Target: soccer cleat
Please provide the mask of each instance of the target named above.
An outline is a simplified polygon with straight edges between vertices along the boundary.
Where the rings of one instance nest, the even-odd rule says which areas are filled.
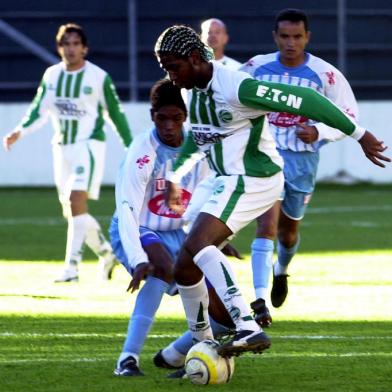
[[[112,277],[113,270],[118,263],[114,255],[110,252],[105,257],[101,256],[99,258],[99,274],[102,280],[110,280]]]
[[[153,359],[153,362],[156,367],[170,369],[180,369],[184,367],[182,365],[178,366],[175,366],[168,363],[165,359],[163,355],[162,350],[159,350],[155,355]]]
[[[185,367],[182,367],[180,368],[174,372],[168,374],[167,377],[167,378],[174,379],[183,379],[187,378],[187,373],[186,375]]]
[[[285,274],[286,275],[273,275],[273,283],[271,293],[271,301],[272,305],[276,308],[280,307],[284,302],[287,296],[288,292],[288,288],[287,279],[289,275]]]
[[[116,376],[144,376],[144,373],[140,371],[135,358],[131,356],[129,356],[121,362],[119,367],[114,370],[113,374]]]
[[[250,304],[251,307],[254,313],[254,318],[257,323],[262,327],[270,327],[272,323],[272,318],[270,314],[269,310],[265,303],[265,299],[260,298]]]
[[[61,283],[78,282],[79,278],[78,277],[78,273],[76,269],[67,269],[63,271],[63,273],[58,278],[53,281],[56,283]]]
[[[224,357],[238,356],[245,352],[261,353],[270,347],[271,342],[267,335],[262,331],[256,331],[242,330],[238,331],[232,340],[219,346],[217,349],[218,354]]]

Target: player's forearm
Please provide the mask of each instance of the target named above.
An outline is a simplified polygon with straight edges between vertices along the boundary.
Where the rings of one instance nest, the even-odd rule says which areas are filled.
[[[267,111],[281,112],[285,112],[302,115],[325,124],[331,127],[338,129],[357,140],[363,136],[365,129],[361,127],[356,123],[331,101],[315,91],[309,88],[275,83],[259,82],[253,79],[245,79],[240,86],[239,95],[240,102],[247,106]]]

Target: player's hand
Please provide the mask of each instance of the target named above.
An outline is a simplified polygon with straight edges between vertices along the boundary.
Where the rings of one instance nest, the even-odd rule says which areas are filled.
[[[296,132],[296,135],[299,139],[305,143],[309,144],[314,142],[317,141],[319,134],[317,128],[314,126],[310,126],[305,123],[298,123],[295,125],[299,128]]]
[[[131,291],[131,293],[139,289],[141,281],[145,279],[153,270],[153,266],[149,263],[145,262],[146,263],[141,263],[137,265],[134,271],[132,279],[128,286],[127,291]]]
[[[371,161],[376,165],[382,167],[386,166],[380,161],[391,162],[391,159],[382,154],[387,148],[383,143],[383,141],[379,141],[370,131],[366,131],[362,137],[359,142],[367,158]]]
[[[165,200],[166,204],[171,210],[180,215],[182,215],[185,211],[185,209],[182,200],[182,194],[181,190],[176,184],[169,181],[167,181],[167,188],[165,196]]]
[[[8,151],[9,151],[12,145],[20,138],[21,132],[19,131],[14,131],[14,132],[7,134],[3,139],[3,145],[5,150]]]
[[[243,257],[236,248],[229,243],[227,243],[222,249],[221,251],[227,256],[235,257],[236,258],[242,260],[243,258]]]

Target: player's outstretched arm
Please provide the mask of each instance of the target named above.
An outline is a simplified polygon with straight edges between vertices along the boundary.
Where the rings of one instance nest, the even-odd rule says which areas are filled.
[[[10,133],[3,137],[3,145],[5,150],[8,151],[9,151],[12,145],[20,138],[21,134],[21,132],[19,131],[14,131]]]
[[[366,131],[362,137],[358,142],[361,146],[367,158],[376,165],[384,168],[386,166],[380,161],[391,162],[391,159],[380,153],[384,152],[387,148],[387,146],[384,146],[383,142],[378,140],[370,131]]]

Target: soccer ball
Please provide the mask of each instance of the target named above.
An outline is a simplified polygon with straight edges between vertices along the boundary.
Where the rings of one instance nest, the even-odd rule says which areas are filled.
[[[187,376],[193,384],[198,384],[202,385],[211,384],[221,384],[229,382],[234,372],[234,358],[227,358],[220,356],[217,352],[217,348],[220,344],[215,341],[210,339],[209,340],[205,340],[194,345],[189,351],[186,357],[185,364],[185,369]]]

